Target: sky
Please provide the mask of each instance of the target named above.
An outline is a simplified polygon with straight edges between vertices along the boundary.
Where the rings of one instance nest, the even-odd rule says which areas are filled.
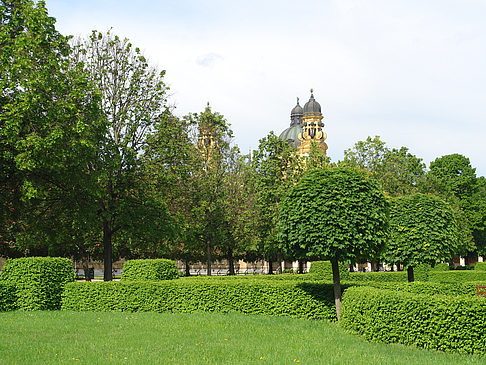
[[[311,87],[323,113],[329,154],[333,161],[341,160],[345,150],[369,136],[379,136],[391,148],[406,147],[427,164],[444,155],[458,153],[469,157],[479,177],[486,174],[486,0],[443,0],[439,1],[395,0],[304,0],[298,1],[248,0],[242,1],[220,0],[129,1],[125,0],[46,0],[49,14],[57,19],[56,27],[62,34],[86,37],[94,30],[105,31],[112,29],[112,33],[131,40],[133,45],[140,48],[151,64],[166,71],[166,81],[170,89],[170,103],[176,106],[175,114],[179,116],[203,111],[209,101],[212,110],[223,114],[231,126],[235,136],[234,141],[244,153],[257,148],[259,140],[273,130],[277,135],[290,125],[290,112],[299,96],[302,107],[309,98]]]

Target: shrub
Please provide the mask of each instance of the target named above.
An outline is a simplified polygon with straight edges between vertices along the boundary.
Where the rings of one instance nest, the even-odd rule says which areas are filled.
[[[333,280],[332,271],[332,266],[330,261],[313,261],[310,266],[309,274],[313,274],[322,279],[331,281]],[[339,271],[341,280],[347,280],[350,278],[348,269],[346,264],[339,262]]]
[[[349,280],[355,282],[361,283],[374,282],[407,282],[407,273],[403,271],[398,272],[366,272],[368,273],[350,272],[349,275]]]
[[[402,292],[406,292],[419,294],[436,295],[459,296],[477,297],[477,289],[476,285],[486,285],[479,282],[473,282],[465,283],[461,282],[457,283],[442,283],[434,282],[390,283],[370,282],[365,285],[379,288]]]
[[[124,263],[121,280],[125,281],[136,280],[150,280],[154,281],[163,280],[167,280],[179,278],[179,274],[175,262],[165,259],[140,259],[136,260],[129,260]]]
[[[477,262],[474,267],[474,270],[481,271],[486,271],[486,262]]]
[[[1,274],[1,281],[16,285],[17,304],[18,308],[24,310],[44,310],[59,309],[61,302],[61,294],[66,283],[73,282],[75,277],[72,261],[66,258],[52,257],[31,257],[25,258],[11,259],[7,260]]]
[[[394,291],[368,287],[354,287],[346,290],[344,295],[341,322],[344,327],[362,335],[369,340],[388,343],[399,343],[449,352],[454,352],[474,354],[486,354],[486,327],[483,322],[486,317],[486,306],[482,298],[464,297],[453,297],[438,295],[433,296]]]
[[[414,280],[424,282],[429,280],[429,274],[431,270],[431,265],[424,263],[420,264],[419,264],[414,267]]]
[[[433,268],[432,266],[431,271],[450,271],[450,268],[448,263],[437,263]]]
[[[16,303],[17,301],[16,288],[13,284],[2,282],[0,280],[0,311],[5,311],[14,310],[17,308]]]
[[[450,283],[467,282],[473,282],[486,281],[486,272],[478,270],[471,270],[473,271],[468,270],[462,271],[451,270],[447,272],[435,272],[431,271],[429,274],[429,281],[434,282]]]
[[[238,312],[249,314],[284,315],[294,317],[335,320],[336,316],[333,294],[333,285],[329,283],[313,283],[293,281],[231,280],[174,280],[155,282],[88,282],[74,283],[67,285],[63,294],[62,310],[87,311],[143,311],[166,312]]]

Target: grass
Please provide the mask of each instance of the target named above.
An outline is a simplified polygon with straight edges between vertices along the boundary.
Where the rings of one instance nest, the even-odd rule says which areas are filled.
[[[173,363],[178,364],[394,364],[484,364],[486,359],[472,356],[455,355],[409,348],[399,345],[372,344],[345,332],[336,324],[317,321],[279,317],[249,316],[234,313],[228,314],[216,314],[204,313],[182,314],[132,313],[110,312],[105,313],[52,311],[48,312],[14,312],[0,313],[0,364],[21,364],[77,362],[91,364]]]

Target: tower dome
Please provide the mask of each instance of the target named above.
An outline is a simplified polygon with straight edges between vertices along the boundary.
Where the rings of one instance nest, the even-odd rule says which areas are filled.
[[[303,112],[305,114],[321,114],[321,107],[319,103],[315,100],[313,95],[313,91],[311,88],[311,96],[308,102],[304,105]]]

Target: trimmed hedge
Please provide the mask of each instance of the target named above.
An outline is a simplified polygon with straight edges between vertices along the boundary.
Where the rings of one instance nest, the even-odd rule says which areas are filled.
[[[469,270],[465,271],[459,270],[451,270],[447,272],[435,272],[433,271],[429,272],[429,281],[434,282],[450,283],[469,282],[482,282],[486,281],[486,271],[474,270]]]
[[[61,294],[66,284],[75,281],[75,275],[72,262],[68,258],[50,257],[30,257],[26,258],[11,259],[7,260],[3,268],[0,279],[5,283],[9,283],[16,286],[17,303],[17,307],[22,310],[44,310],[59,309],[61,304]]]
[[[0,280],[0,311],[8,311],[17,309],[17,298],[16,289],[15,285],[9,283],[1,282]]]
[[[450,268],[448,263],[437,263],[433,268],[432,266],[431,271],[446,271],[446,272],[450,271]]]
[[[174,279],[180,277],[175,262],[165,259],[138,259],[136,260],[128,260],[124,263],[121,280],[125,281],[142,280],[149,280],[153,281]]]
[[[402,283],[386,283],[372,282],[366,283],[366,285],[378,288],[402,292],[405,292],[419,294],[435,295],[458,296],[462,296],[477,297],[477,285],[486,285],[486,280],[485,282],[453,283],[422,282]]]
[[[332,270],[332,265],[330,261],[315,261],[312,262],[309,270],[309,274],[312,274],[324,280],[328,280],[333,281]],[[346,264],[339,262],[339,271],[341,280],[349,280],[350,276],[349,275],[349,271]]]
[[[174,280],[157,282],[88,282],[72,283],[67,285],[63,294],[62,310],[85,311],[142,311],[165,312],[239,312],[247,314],[282,315],[294,317],[334,320],[336,315],[333,294],[333,287],[331,283],[312,283],[288,281],[271,281],[205,280],[201,281],[189,280]]]
[[[367,273],[351,272],[349,274],[349,280],[355,282],[361,283],[376,282],[408,282],[407,276],[407,272],[403,271],[398,272],[365,272]]]
[[[369,340],[387,343],[399,343],[443,351],[473,354],[486,354],[486,327],[483,322],[486,317],[486,304],[483,298],[458,297],[422,295],[368,287],[351,287],[344,292],[341,316],[341,323],[344,327],[362,335]]]
[[[474,270],[479,271],[486,271],[486,262],[477,262],[474,267]]]

